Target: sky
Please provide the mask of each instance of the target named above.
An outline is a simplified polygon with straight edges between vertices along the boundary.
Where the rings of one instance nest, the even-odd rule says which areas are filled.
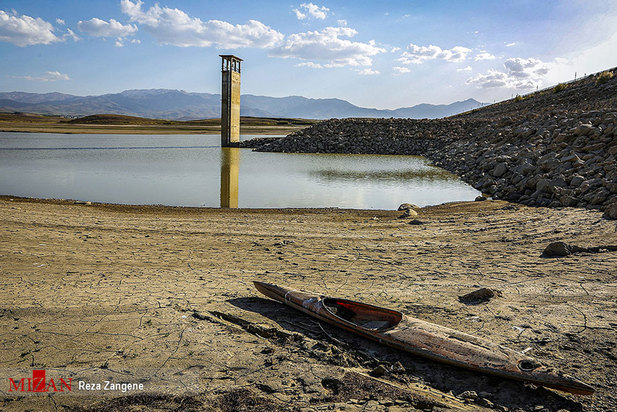
[[[241,93],[279,97],[297,95],[312,98],[341,98],[359,106],[384,109],[407,107],[422,103],[445,104],[470,98],[491,103],[617,66],[617,1],[613,0],[432,0],[380,1],[358,0],[268,1],[150,0],[0,0],[0,91],[55,92],[83,95],[114,93],[129,89],[177,89],[192,92],[220,93],[220,54],[233,54],[243,59]]]

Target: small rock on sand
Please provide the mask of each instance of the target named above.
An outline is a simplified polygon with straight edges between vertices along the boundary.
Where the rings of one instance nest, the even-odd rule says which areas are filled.
[[[502,295],[501,291],[493,289],[487,288],[481,288],[474,291],[459,297],[459,301],[466,304],[476,304],[489,301],[491,299],[497,296],[501,296]]]
[[[571,246],[563,242],[553,242],[548,245],[543,252],[542,256],[549,257],[562,257],[570,255],[573,251]]]
[[[387,369],[383,365],[379,365],[371,371],[371,375],[376,377],[380,377],[386,374],[387,373]]]
[[[459,398],[466,399],[474,400],[478,398],[477,392],[469,390],[463,392],[459,395],[458,396]]]
[[[403,218],[414,217],[418,216],[418,213],[412,209],[405,209],[403,214],[399,216],[399,218]]]

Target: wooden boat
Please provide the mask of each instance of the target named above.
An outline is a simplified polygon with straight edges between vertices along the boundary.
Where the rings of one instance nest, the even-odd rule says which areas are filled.
[[[404,315],[400,312],[349,300],[322,296],[293,290],[262,282],[254,281],[256,288],[265,295],[314,317],[362,336],[407,352],[449,364],[480,372],[532,383],[579,395],[590,395],[595,391],[592,387],[572,377],[550,368],[533,358],[489,341],[449,328]]]

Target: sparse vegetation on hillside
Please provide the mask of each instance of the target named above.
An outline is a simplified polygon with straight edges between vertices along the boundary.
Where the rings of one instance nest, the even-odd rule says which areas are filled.
[[[612,68],[593,75],[586,76],[577,80],[558,84],[551,87],[524,95],[520,99],[514,98],[453,116],[450,118],[466,118],[497,119],[502,117],[522,114],[532,116],[543,115],[550,112],[554,113],[567,112],[574,108],[581,111],[599,110],[617,106],[617,95],[609,88],[597,86],[612,83],[617,74],[617,68]],[[516,108],[511,104],[516,102]]]
[[[614,77],[614,75],[612,71],[605,71],[601,73],[596,77],[596,83],[597,85],[601,85],[607,82]]]

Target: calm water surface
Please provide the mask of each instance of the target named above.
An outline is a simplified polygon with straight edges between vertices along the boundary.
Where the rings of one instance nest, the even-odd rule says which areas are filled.
[[[184,206],[271,208],[276,207],[323,207],[393,209],[403,202],[411,202],[421,206],[459,200],[473,200],[479,193],[457,177],[431,165],[421,157],[403,156],[260,153],[245,149],[221,148],[219,135],[117,135],[0,133],[0,194],[32,197],[57,198],[128,204],[156,204]],[[247,139],[255,136],[242,136]]]

